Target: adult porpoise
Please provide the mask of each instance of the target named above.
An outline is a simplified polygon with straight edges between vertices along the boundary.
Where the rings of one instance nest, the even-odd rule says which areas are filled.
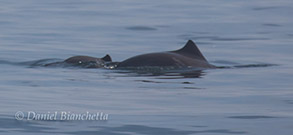
[[[209,64],[196,45],[192,40],[189,40],[185,45],[184,47],[178,50],[173,51],[161,52],[149,53],[136,56],[132,57],[121,62],[117,65],[117,68],[121,68],[142,67],[164,67],[185,68],[217,68],[213,65]]]

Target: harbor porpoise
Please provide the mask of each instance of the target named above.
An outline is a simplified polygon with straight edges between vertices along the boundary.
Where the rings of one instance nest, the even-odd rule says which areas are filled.
[[[172,51],[163,52],[149,53],[136,56],[132,57],[121,62],[117,65],[117,68],[121,68],[142,67],[164,67],[185,68],[217,68],[213,65],[209,64],[196,45],[192,40],[189,40],[184,47],[178,50]]]
[[[102,58],[99,58],[87,56],[74,56],[69,58],[63,61],[65,62],[65,63],[74,65],[79,66],[86,66],[88,68],[101,68],[105,66],[107,62],[112,62],[112,59],[111,58],[108,54]]]
[[[74,66],[86,68],[104,68],[108,66],[109,64],[113,63],[111,58],[107,53],[107,55],[101,58],[94,57],[88,56],[74,56],[64,60],[65,61],[49,63],[44,65],[45,66]],[[36,63],[38,63],[37,61]]]
[[[87,56],[74,56],[69,58],[65,60],[64,61],[64,62],[72,64],[77,64],[91,62],[101,63],[106,62],[111,62],[112,60],[111,58],[108,54],[102,58],[99,58]]]

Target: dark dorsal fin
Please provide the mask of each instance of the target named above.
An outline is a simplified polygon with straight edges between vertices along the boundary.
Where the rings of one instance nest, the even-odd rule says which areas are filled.
[[[111,62],[113,60],[111,58],[108,54],[102,58],[101,59],[107,62]]]
[[[173,52],[179,53],[183,55],[189,55],[187,56],[192,57],[198,59],[204,60],[206,61],[205,57],[202,54],[196,45],[192,40],[188,40],[188,41],[183,48],[180,49]]]

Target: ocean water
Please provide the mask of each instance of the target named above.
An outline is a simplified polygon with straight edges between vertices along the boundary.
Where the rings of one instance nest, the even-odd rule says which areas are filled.
[[[222,135],[233,134],[256,135],[291,135],[293,131],[293,35],[293,2],[289,0],[244,1],[218,0],[203,1],[181,0],[158,1],[152,0],[102,0],[98,1],[92,0],[0,0],[0,134],[11,135],[41,134],[80,135],[90,134],[121,135]],[[135,55],[152,52],[176,50],[182,47],[190,39],[195,42],[210,63],[219,66],[226,66],[235,68],[203,70],[199,73],[158,75],[115,70],[95,69],[27,66],[26,62],[47,59],[64,59],[76,55],[86,55],[100,58],[109,53],[114,61],[121,61]],[[104,119],[95,120],[61,119],[61,113],[72,114],[100,114]],[[52,120],[45,117],[31,120],[34,114],[56,114],[57,118]]]

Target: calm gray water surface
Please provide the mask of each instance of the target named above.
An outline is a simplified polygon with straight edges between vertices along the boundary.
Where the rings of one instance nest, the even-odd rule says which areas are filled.
[[[0,0],[0,130],[0,134],[10,135],[41,134],[75,134],[148,135],[173,135],[214,134],[219,135],[236,134],[259,135],[291,135],[293,131],[293,48],[292,44],[293,32],[293,2],[289,0],[243,1],[221,0],[198,0],[164,1],[146,0],[142,1],[132,0],[25,0]],[[151,52],[175,50],[181,48],[188,39],[194,40],[208,60],[213,64],[220,66],[229,66],[253,64],[276,64],[276,66],[205,70],[199,77],[193,76],[170,76],[165,75],[157,76],[139,75],[135,73],[122,73],[114,71],[101,69],[61,68],[30,67],[26,65],[16,65],[11,63],[53,58],[63,59],[76,55],[86,55],[98,57],[110,54],[114,61],[121,61],[134,55]],[[39,113],[58,112],[64,111],[73,113],[100,112],[109,114],[108,121],[69,121],[17,120],[13,117],[17,111],[27,112],[32,111]]]

